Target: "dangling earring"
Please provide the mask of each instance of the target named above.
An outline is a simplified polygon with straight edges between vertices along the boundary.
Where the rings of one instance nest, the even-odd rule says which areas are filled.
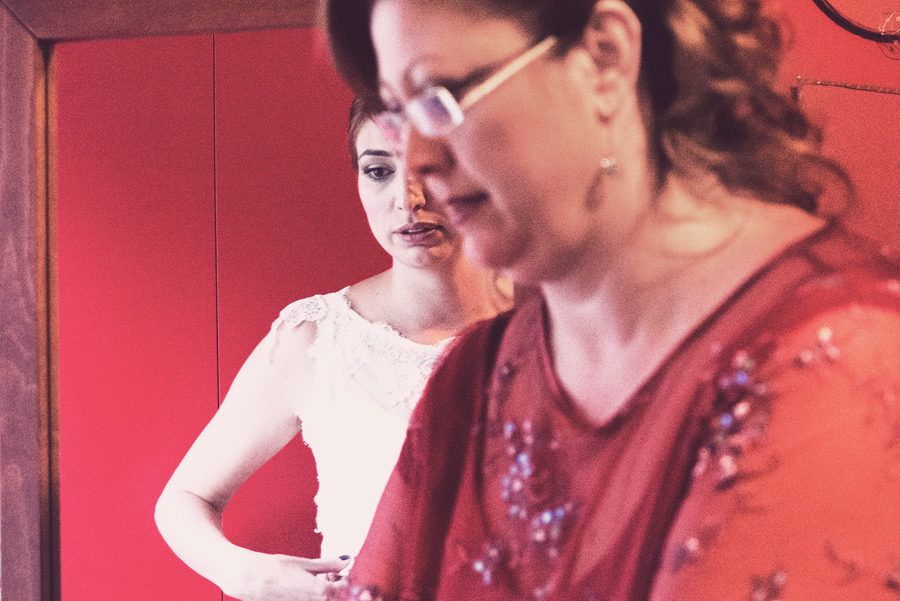
[[[606,157],[602,157],[600,160],[600,168],[604,174],[609,177],[613,177],[617,176],[619,172],[619,168],[617,160],[611,156]]]
[[[615,157],[611,156],[600,157],[599,163],[599,167],[594,174],[585,199],[587,208],[595,208],[603,201],[603,188],[604,184],[607,179],[616,177],[619,173],[619,166]]]

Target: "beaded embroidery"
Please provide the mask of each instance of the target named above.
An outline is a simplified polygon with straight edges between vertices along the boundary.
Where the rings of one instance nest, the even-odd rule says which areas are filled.
[[[500,473],[499,485],[484,494],[499,495],[507,509],[508,537],[485,541],[479,549],[475,543],[471,553],[463,553],[464,564],[484,587],[500,584],[502,572],[514,572],[530,562],[551,573],[573,523],[583,508],[577,500],[568,498],[566,489],[549,483],[544,457],[558,448],[551,431],[528,420],[502,420],[495,412],[481,427],[476,426],[475,436],[483,435],[503,449],[492,457],[500,465],[491,465],[491,471]],[[745,513],[766,510],[736,486],[754,476],[747,454],[763,442],[777,392],[766,377],[792,370],[832,369],[841,367],[843,338],[838,339],[831,327],[821,326],[801,349],[777,357],[774,341],[752,356],[746,349],[735,352],[711,381],[717,396],[692,473],[693,479],[710,478],[711,489],[718,495],[734,495],[729,512]],[[789,571],[777,562],[751,577],[742,576],[737,585],[744,590],[740,598],[752,601],[790,601]],[[706,548],[710,548],[726,521],[727,514],[706,519],[701,527],[673,547],[674,569],[700,558]],[[900,385],[891,379],[892,384],[861,382],[860,388],[872,387],[880,424],[889,421],[896,426],[887,448],[900,449]],[[864,570],[832,550],[830,558],[848,579],[877,577],[879,586],[900,596],[900,560]],[[516,368],[507,362],[496,370],[489,408],[500,405]],[[542,600],[555,593],[552,579],[521,596],[536,601]],[[890,280],[886,285],[889,292],[900,295],[898,280]],[[837,278],[826,283],[835,287],[846,283]],[[534,490],[552,489],[552,494],[533,494]],[[596,594],[587,593],[580,601],[594,599]],[[765,374],[760,366],[765,358]]]
[[[782,601],[782,593],[787,581],[787,573],[782,570],[773,571],[767,578],[762,578],[757,576],[752,578],[752,586],[749,601]]]
[[[691,477],[697,479],[715,468],[716,490],[725,490],[746,474],[741,473],[741,458],[764,437],[769,414],[769,405],[775,393],[758,374],[756,361],[746,350],[735,353],[728,369],[717,381],[717,410],[712,419],[708,442],[700,449]],[[843,355],[831,326],[824,325],[816,331],[814,340],[788,357],[790,362],[780,368],[805,370],[837,367]],[[894,434],[888,436],[888,452],[900,446],[900,419],[895,411],[898,386],[867,381],[860,384],[859,393],[882,404],[872,412],[880,414],[871,422],[893,424]],[[673,548],[672,563],[675,570],[698,559],[714,540],[725,516],[719,516],[708,520],[699,534],[687,537]],[[787,571],[778,568],[767,577],[753,577],[749,597],[749,601],[782,601],[787,579]],[[853,559],[839,552],[833,543],[827,542],[824,556],[843,573],[842,582],[846,584],[861,577],[872,578],[878,570],[864,569]],[[900,595],[900,561],[891,572],[883,573],[883,586]],[[895,279],[885,286],[893,293],[900,289]],[[766,354],[772,348],[764,348],[761,353]]]
[[[768,386],[760,380],[756,372],[756,361],[744,350],[736,352],[730,364],[730,369],[717,380],[719,396],[718,408],[712,419],[710,441],[699,450],[692,476],[696,479],[712,468],[717,470],[717,487],[721,489],[729,487],[739,476],[740,457],[763,437],[769,415],[767,406],[769,398]]]
[[[342,590],[342,594],[337,595],[340,601],[385,601],[378,588],[374,586],[364,587],[360,585],[356,585],[348,584],[347,588]]]
[[[578,515],[581,502],[568,498],[567,488],[550,467],[555,464],[553,456],[560,447],[549,427],[536,424],[528,418],[520,421],[500,420],[495,416],[489,419],[485,432],[489,438],[498,441],[502,451],[499,490],[489,490],[486,494],[499,496],[506,507],[507,538],[485,542],[478,553],[470,554],[463,552],[468,568],[474,572],[485,587],[495,584],[498,573],[503,570],[513,571],[519,566],[528,564],[545,566],[548,573],[553,573],[570,530]],[[499,366],[495,375],[491,406],[496,409],[502,406],[509,392],[508,387],[516,372],[516,367],[508,362]],[[531,591],[530,598],[539,601],[553,592],[554,584],[551,578]]]
[[[550,432],[536,426],[528,419],[519,424],[509,421],[503,423],[502,428],[488,428],[489,435],[502,437],[506,460],[506,470],[501,479],[499,491],[488,491],[488,494],[499,494],[507,508],[506,516],[509,539],[485,542],[481,552],[468,563],[486,587],[492,585],[499,570],[506,568],[511,570],[530,561],[540,560],[540,564],[552,568],[558,559],[572,525],[577,516],[580,502],[566,498],[565,486],[554,478],[554,473],[546,467],[553,464],[550,457],[558,448],[558,444]],[[531,598],[537,600],[545,598],[553,589],[552,582],[547,582],[532,591]]]

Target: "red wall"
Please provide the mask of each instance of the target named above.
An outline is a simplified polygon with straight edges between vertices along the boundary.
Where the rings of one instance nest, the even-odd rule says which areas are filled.
[[[355,180],[346,155],[345,133],[349,94],[323,59],[313,30],[270,33],[62,44],[57,47],[59,397],[61,593],[65,601],[220,599],[222,594],[182,565],[163,544],[152,521],[153,503],[169,474],[214,410],[242,361],[284,305],[309,294],[333,290],[386,267],[388,259],[371,238],[355,193]],[[316,555],[319,539],[313,534],[315,473],[311,456],[298,439],[248,482],[226,511],[226,530],[235,540],[265,551]]]
[[[344,133],[349,96],[324,60],[314,30],[121,41],[68,43],[57,45],[59,395],[61,584],[63,601],[218,600],[222,594],[182,565],[160,540],[152,521],[153,503],[169,474],[214,410],[242,361],[284,304],[308,294],[333,290],[387,266],[387,260],[369,235],[347,160]],[[800,99],[826,126],[829,152],[846,162],[861,191],[861,203],[850,218],[854,226],[899,244],[900,153],[896,153],[897,97],[808,86]],[[245,485],[226,512],[226,530],[236,540],[262,550],[315,555],[319,541],[313,533],[315,470],[309,451],[297,440]],[[796,75],[900,87],[900,62],[887,58],[876,45],[838,29],[807,0],[780,0],[795,39],[783,72],[786,87]]]
[[[153,532],[153,501],[187,444],[216,408],[215,213],[213,134],[212,39],[199,38],[176,39],[61,45],[58,49],[58,186],[60,537],[62,600],[78,600],[219,598],[215,588],[185,573]]]
[[[825,151],[844,165],[853,179],[859,197],[857,203],[850,207],[846,220],[855,229],[884,240],[900,257],[900,152],[896,146],[900,129],[900,95],[849,90],[837,87],[803,86],[800,97],[801,105],[825,128]],[[789,49],[782,71],[785,87],[789,86],[798,76],[872,86],[900,89],[900,60],[890,58],[878,44],[854,35],[838,27],[809,0],[780,0],[780,6],[791,34]]]

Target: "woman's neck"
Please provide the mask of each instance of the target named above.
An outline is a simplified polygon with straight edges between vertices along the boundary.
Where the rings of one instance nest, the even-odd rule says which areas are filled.
[[[491,274],[461,259],[447,264],[440,270],[424,270],[396,263],[388,270],[356,285],[354,302],[367,319],[387,322],[406,337],[418,342],[434,343],[456,334],[459,330],[475,321],[488,318],[511,306],[511,299],[504,294]]]
[[[573,279],[544,285],[542,289],[546,300],[550,326],[550,344],[560,379],[576,400],[591,404],[593,396],[602,394],[611,405],[593,416],[600,417],[626,400],[684,338],[750,276],[785,247],[821,227],[823,221],[794,208],[723,194],[711,199],[698,199],[676,181],[671,179],[649,211],[622,245],[599,260],[573,269]]]

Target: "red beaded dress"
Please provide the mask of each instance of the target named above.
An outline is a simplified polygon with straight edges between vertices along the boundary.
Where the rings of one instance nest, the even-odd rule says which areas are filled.
[[[680,601],[893,601],[900,599],[900,271],[863,241],[832,225],[785,249],[745,283],[683,341],[614,418],[604,424],[589,423],[570,402],[555,376],[548,348],[544,308],[539,297],[513,312],[473,327],[456,342],[438,368],[414,414],[400,460],[388,484],[365,545],[351,573],[350,598],[395,600]]]

